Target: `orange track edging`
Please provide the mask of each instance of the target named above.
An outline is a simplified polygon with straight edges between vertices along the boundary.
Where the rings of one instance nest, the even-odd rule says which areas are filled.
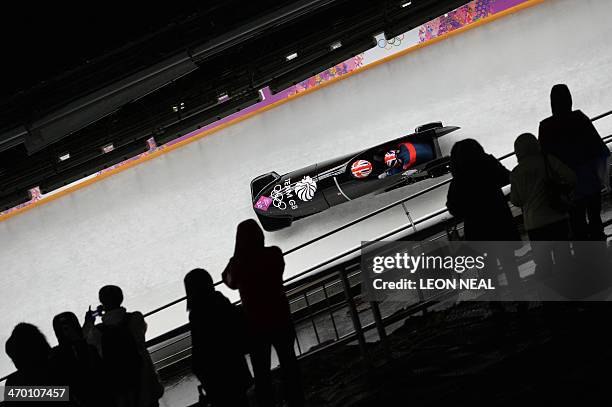
[[[1,222],[46,203],[51,202],[75,191],[135,166],[198,140],[202,138],[268,110],[321,89],[357,74],[373,68],[449,38],[494,21],[509,15],[542,3],[547,0],[530,0],[462,27],[427,41],[415,45],[338,77],[333,78],[314,87],[292,95],[256,110],[243,115],[213,128],[205,130],[177,143],[127,163],[47,197],[39,200],[6,214],[0,216]]]

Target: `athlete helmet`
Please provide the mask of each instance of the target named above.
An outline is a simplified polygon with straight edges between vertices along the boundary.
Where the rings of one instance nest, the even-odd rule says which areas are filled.
[[[372,165],[369,161],[365,160],[357,160],[352,164],[351,168],[351,172],[354,177],[359,178],[366,178],[372,171]]]
[[[385,154],[384,161],[387,166],[391,168],[396,166],[398,162],[397,153],[395,150],[391,150]]]

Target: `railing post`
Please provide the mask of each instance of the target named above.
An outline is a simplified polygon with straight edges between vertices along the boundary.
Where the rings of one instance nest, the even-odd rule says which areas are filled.
[[[417,292],[418,298],[421,303],[425,301],[425,297],[423,292],[420,287],[419,289],[418,287]],[[424,316],[428,312],[427,307],[425,307],[422,312]]]
[[[402,206],[406,215],[407,216],[410,223],[412,226],[414,234],[415,233],[417,232],[417,229],[415,224],[413,220],[407,207],[405,202],[402,202]]]
[[[388,342],[386,331],[382,318],[378,302],[374,301],[371,301],[370,304],[374,319],[375,324],[379,335],[380,342],[382,346],[387,360],[391,360],[393,356]]]
[[[336,339],[337,340],[340,338],[335,320],[333,313],[333,308],[328,294],[327,292],[326,285],[324,282],[323,287],[324,295],[329,309],[329,313]]]
[[[359,344],[360,352],[362,358],[368,368],[370,367],[369,359],[367,356],[366,342],[365,337],[359,316],[352,294],[350,285],[345,268],[341,268],[339,273],[343,286],[347,304],[349,308],[354,329]]]
[[[317,342],[317,346],[321,344],[321,342],[316,325],[316,324],[313,317],[312,318],[312,313],[309,302],[307,296],[307,291],[305,291],[303,296],[308,310],[309,316]]]

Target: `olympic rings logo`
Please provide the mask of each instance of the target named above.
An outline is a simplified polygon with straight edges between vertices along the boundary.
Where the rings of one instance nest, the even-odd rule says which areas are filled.
[[[401,35],[388,40],[384,38],[379,39],[377,43],[379,48],[383,48],[387,50],[391,50],[394,46],[399,47],[406,35],[402,34]]]
[[[283,187],[279,184],[277,184],[270,193],[270,197],[271,197],[273,201],[272,204],[277,208],[281,210],[286,210],[287,206],[287,204],[283,201],[284,195]]]

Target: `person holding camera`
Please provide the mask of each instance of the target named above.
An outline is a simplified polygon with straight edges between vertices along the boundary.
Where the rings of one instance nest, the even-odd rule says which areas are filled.
[[[123,292],[118,286],[108,285],[99,289],[99,299],[101,304],[96,311],[89,310],[86,314],[83,329],[87,342],[95,346],[101,355],[103,372],[115,407],[149,407],[158,406],[158,400],[163,394],[163,388],[160,382],[145,344],[145,334],[147,325],[141,312],[127,312],[125,308],[121,306],[123,299]],[[101,323],[95,324],[96,317],[101,317]]]

